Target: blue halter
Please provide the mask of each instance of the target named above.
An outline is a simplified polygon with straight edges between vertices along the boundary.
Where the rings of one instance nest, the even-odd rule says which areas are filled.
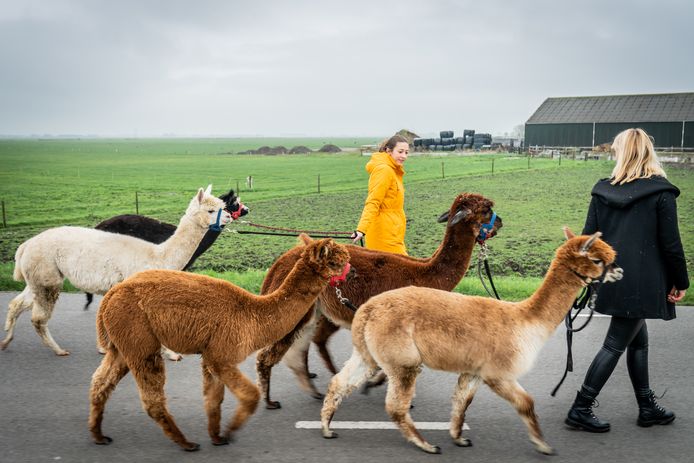
[[[220,225],[221,219],[221,214],[223,210],[221,207],[218,211],[216,222],[213,224],[209,225],[209,230],[217,232],[221,232],[223,228],[223,225]]]
[[[478,235],[476,239],[478,243],[483,244],[488,238],[493,229],[495,221],[497,216],[495,212],[492,211],[492,215],[489,223],[483,224]]]

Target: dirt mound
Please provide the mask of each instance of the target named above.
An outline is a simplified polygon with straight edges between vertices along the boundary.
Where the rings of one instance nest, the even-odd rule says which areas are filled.
[[[312,152],[312,150],[305,146],[301,145],[293,147],[289,150],[289,154],[307,154]]]
[[[331,144],[326,144],[318,150],[319,152],[330,153],[335,153],[342,152],[342,151],[338,146]]]

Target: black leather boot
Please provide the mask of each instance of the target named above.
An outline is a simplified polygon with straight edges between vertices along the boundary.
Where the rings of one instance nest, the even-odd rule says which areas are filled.
[[[639,415],[637,421],[638,426],[645,427],[649,427],[655,425],[666,425],[671,423],[676,418],[674,413],[663,408],[657,402],[653,391],[650,389],[646,395],[636,396],[639,407]]]
[[[579,391],[565,421],[567,425],[575,429],[583,430],[596,433],[608,432],[610,429],[610,424],[597,418],[593,413],[592,408],[595,402],[595,398],[587,395]]]

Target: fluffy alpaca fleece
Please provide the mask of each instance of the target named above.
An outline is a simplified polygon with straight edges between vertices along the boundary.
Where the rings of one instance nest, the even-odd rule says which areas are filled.
[[[168,269],[181,269],[187,263],[211,224],[216,222],[219,211],[224,209],[223,201],[211,195],[209,186],[206,192],[201,188],[191,201],[174,234],[166,241],[158,245],[132,237],[82,227],[60,227],[47,230],[31,238],[19,246],[15,256],[14,280],[26,282],[26,289],[10,302],[5,327],[8,336],[0,343],[0,348],[5,349],[11,341],[17,318],[25,310],[32,309],[32,323],[45,344],[58,355],[69,355],[52,338],[47,326],[65,278],[69,279],[74,286],[88,293],[104,294],[116,284],[138,271],[155,268]],[[221,223],[228,223],[231,219],[227,212],[222,212]]]
[[[94,229],[136,237],[156,244],[160,244],[170,238],[176,230],[176,226],[146,216],[130,214],[126,214],[109,218],[96,225]],[[201,254],[212,246],[222,232],[221,230],[208,229],[188,262],[182,269],[187,271]],[[226,211],[236,218],[247,214],[250,210],[241,203],[233,189],[218,198],[224,201]],[[92,293],[86,293],[87,301],[84,308],[86,311],[93,300]]]
[[[359,309],[352,324],[353,354],[344,367],[331,381],[321,413],[323,437],[337,437],[329,428],[330,421],[341,401],[380,366],[389,379],[386,401],[386,410],[408,440],[428,453],[440,453],[440,449],[428,443],[418,432],[409,413],[417,376],[424,365],[433,369],[455,372],[460,375],[453,399],[450,433],[456,445],[471,446],[470,440],[461,436],[465,413],[480,383],[484,382],[497,394],[513,405],[527,426],[531,440],[539,452],[551,455],[552,449],[543,439],[531,396],[517,383],[517,378],[530,369],[540,349],[566,315],[579,289],[591,281],[603,278],[605,282],[621,279],[622,270],[614,265],[615,251],[596,235],[575,237],[566,229],[567,242],[560,246],[540,288],[527,300],[515,303],[480,297],[467,296],[428,288],[408,287],[386,292],[372,298]]]
[[[208,420],[208,431],[213,443],[219,445],[228,443],[230,434],[241,426],[255,411],[260,395],[257,387],[239,371],[238,365],[252,352],[283,337],[311,309],[316,297],[327,284],[330,277],[341,274],[350,257],[345,248],[329,239],[309,243],[300,249],[301,256],[281,286],[270,294],[257,296],[223,280],[184,272],[152,270],[139,273],[113,288],[103,299],[97,320],[98,339],[108,352],[93,376],[90,394],[91,403],[89,427],[96,444],[108,444],[112,440],[102,434],[101,425],[105,403],[118,382],[130,371],[136,380],[144,409],[160,425],[167,436],[186,450],[196,450],[199,445],[188,441],[177,427],[165,404],[164,385],[165,381],[164,364],[159,353],[161,343],[183,354],[201,354],[205,404]],[[239,405],[223,436],[220,435],[221,404],[225,385],[237,396]]]
[[[349,245],[350,260],[357,272],[340,288],[343,294],[357,307],[375,295],[388,290],[410,285],[430,287],[449,291],[453,289],[466,273],[481,225],[491,220],[493,202],[478,194],[464,193],[456,197],[449,210],[439,217],[438,222],[448,222],[442,243],[430,258],[421,259]],[[318,399],[322,397],[309,377],[306,364],[306,356],[315,324],[311,318],[313,314],[309,314],[296,328],[283,339],[259,352],[256,365],[259,383],[267,408],[280,408],[279,402],[271,401],[269,392],[271,368],[283,358],[297,377],[302,388]],[[332,288],[328,288],[318,297],[317,308],[336,324],[349,329],[354,312],[339,302]],[[262,293],[270,292],[279,285],[298,257],[297,252],[288,252],[274,263],[268,272],[261,289]],[[320,338],[319,348],[327,354],[326,344],[328,336]],[[502,226],[501,218],[497,217],[492,235]]]

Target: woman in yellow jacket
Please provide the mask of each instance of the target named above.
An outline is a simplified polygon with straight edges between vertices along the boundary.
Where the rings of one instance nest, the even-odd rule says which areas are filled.
[[[404,205],[403,164],[409,155],[409,144],[406,138],[399,135],[395,135],[387,140],[380,148],[378,153],[373,154],[365,169],[370,173],[368,188],[368,194],[360,220],[356,230],[352,236],[355,243],[365,236],[366,248],[401,254],[407,254],[404,242],[406,223],[406,217],[404,211]]]

